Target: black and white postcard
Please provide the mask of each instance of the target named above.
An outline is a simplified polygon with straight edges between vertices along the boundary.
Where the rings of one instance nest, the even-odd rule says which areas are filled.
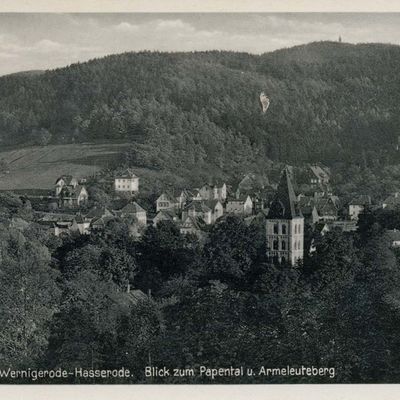
[[[75,399],[91,388],[111,397],[118,387],[139,398],[148,385],[160,397],[173,388],[185,387],[184,399],[196,390],[216,389],[214,396],[256,389],[267,397],[284,386],[292,395],[280,393],[280,398],[297,399],[320,387],[320,398],[350,399],[351,385],[334,398],[329,388],[349,384],[400,384],[400,13],[371,11],[325,12],[320,9],[246,10],[232,8],[190,11],[154,7],[152,12],[134,12],[130,9],[51,10],[42,8],[0,13],[0,383],[10,390],[23,386],[25,399],[30,399],[30,392],[58,387],[59,398],[73,387]],[[394,398],[397,387],[391,386],[391,392],[382,398]]]

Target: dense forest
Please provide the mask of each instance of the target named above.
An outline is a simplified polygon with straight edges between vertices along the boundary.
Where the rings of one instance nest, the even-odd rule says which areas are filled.
[[[111,140],[133,143],[127,155],[130,164],[142,167],[167,170],[172,172],[202,170],[222,175],[234,175],[251,169],[263,170],[270,160],[299,164],[306,162],[321,162],[330,166],[340,163],[362,163],[366,160],[370,167],[379,170],[382,166],[399,161],[396,146],[400,135],[399,88],[400,47],[395,45],[369,44],[354,45],[334,42],[317,42],[261,55],[218,51],[185,53],[140,52],[115,55],[39,74],[14,74],[0,78],[0,140],[2,144],[37,144]],[[268,111],[262,114],[259,97],[262,91],[272,100]]]
[[[55,237],[32,224],[32,210],[16,196],[4,193],[0,198],[0,305],[0,370],[39,369],[119,369],[123,367],[130,371],[129,378],[87,379],[71,376],[61,379],[17,380],[2,378],[2,383],[229,383],[348,383],[399,382],[400,277],[399,262],[400,254],[389,249],[385,231],[400,219],[400,211],[367,211],[360,216],[359,232],[348,234],[332,231],[319,239],[315,252],[296,268],[284,265],[276,266],[266,263],[263,230],[257,221],[248,226],[238,217],[228,216],[211,227],[207,241],[202,247],[194,237],[183,237],[175,225],[168,221],[147,229],[140,241],[133,241],[122,221],[112,221],[100,235]],[[211,368],[229,367],[272,368],[310,366],[335,368],[335,377],[282,377],[248,376],[211,379],[207,377],[187,377],[145,378],[145,367],[193,368],[197,371],[202,364]]]

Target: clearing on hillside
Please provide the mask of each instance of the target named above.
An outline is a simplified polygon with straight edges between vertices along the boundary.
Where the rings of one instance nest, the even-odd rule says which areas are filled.
[[[83,143],[81,144],[49,145],[44,147],[36,146],[3,151],[0,151],[0,161],[3,160],[8,164],[8,172],[0,172],[0,190],[46,189],[52,188],[57,178],[62,175],[69,174],[79,178],[91,176],[103,168],[107,167],[114,160],[126,149],[127,144],[101,144]]]

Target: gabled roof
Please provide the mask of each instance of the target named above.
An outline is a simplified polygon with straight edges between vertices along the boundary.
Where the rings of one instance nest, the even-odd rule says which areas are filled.
[[[274,200],[271,204],[268,216],[269,219],[291,219],[297,217],[303,217],[297,203],[295,193],[290,179],[288,170],[286,168],[282,174]]]
[[[213,200],[207,200],[202,202],[209,208],[209,209],[214,210],[214,209],[218,203],[222,205],[221,201],[220,201],[217,199]]]
[[[193,210],[196,212],[207,212],[211,211],[210,207],[207,206],[204,201],[194,201],[190,203],[185,207],[185,210],[190,211],[188,210]]]
[[[359,195],[351,200],[350,205],[360,205],[362,206],[371,205],[371,197],[368,195]]]
[[[187,189],[183,189],[179,191],[176,197],[184,196],[184,197],[188,198],[193,197],[194,194],[189,190]]]
[[[141,212],[146,212],[138,203],[134,202],[128,204],[119,211],[124,214],[135,214]]]
[[[338,211],[338,209],[333,199],[329,197],[328,198],[322,197],[324,198],[318,198],[315,202],[315,206],[320,216],[321,215],[332,214],[336,215]]]
[[[120,174],[116,174],[115,177],[117,179],[128,179],[137,178],[136,174],[130,169],[129,168],[127,169],[121,173]]]
[[[61,180],[63,180],[64,181],[66,185],[71,185],[71,183],[74,178],[72,175],[63,175],[57,179],[55,183],[56,184]]]
[[[177,216],[173,211],[167,210],[160,210],[153,219],[158,219],[169,220],[173,221]]]
[[[99,218],[105,216],[113,216],[113,213],[106,208],[104,207],[97,208],[99,207],[94,207],[84,216],[87,218]]]
[[[175,196],[171,193],[167,191],[164,191],[157,199],[158,202],[163,196],[167,201],[174,203],[176,203],[177,200],[176,200]]]
[[[191,216],[187,217],[181,226],[181,228],[192,228],[198,230],[202,230],[205,226],[206,225],[203,219],[199,217],[189,217]]]

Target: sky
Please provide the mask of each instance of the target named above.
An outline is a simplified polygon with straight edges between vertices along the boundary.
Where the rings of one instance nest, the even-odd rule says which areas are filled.
[[[51,69],[107,55],[130,51],[150,50],[169,51],[232,50],[259,54],[282,48],[320,40],[337,40],[340,35],[343,41],[352,43],[373,42],[400,44],[400,13],[382,13],[378,14],[364,13],[220,13],[159,13],[85,14],[28,13],[24,14],[0,13],[0,75],[22,71]]]

